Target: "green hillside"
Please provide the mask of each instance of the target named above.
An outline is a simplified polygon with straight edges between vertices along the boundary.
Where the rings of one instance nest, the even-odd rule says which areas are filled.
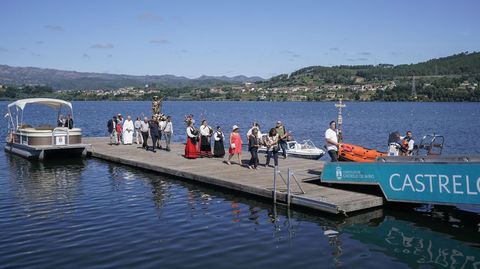
[[[447,76],[456,75],[470,78],[479,81],[480,79],[480,52],[475,52],[471,53],[466,52],[442,58],[434,59],[425,62],[414,64],[406,64],[394,66],[389,64],[352,66],[346,65],[329,67],[317,66],[312,66],[300,69],[294,72],[289,75],[285,74],[273,77],[269,80],[261,83],[265,87],[302,86],[318,86],[324,84],[348,84],[355,83],[360,78],[364,81],[371,82],[398,79],[402,77],[423,76]]]

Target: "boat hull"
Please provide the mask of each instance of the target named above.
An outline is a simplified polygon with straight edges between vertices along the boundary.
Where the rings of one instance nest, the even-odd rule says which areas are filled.
[[[294,157],[298,158],[311,159],[316,160],[321,158],[325,154],[323,151],[315,152],[307,152],[309,153],[301,152],[296,152],[291,150],[287,150],[287,152],[286,152],[288,157]],[[267,151],[266,147],[262,147],[257,151],[260,153],[267,153]]]
[[[19,144],[15,143],[7,143],[4,148],[5,151],[10,153],[15,154],[28,159],[39,160],[49,159],[70,158],[80,158],[86,156],[87,152],[87,144],[80,144],[60,146],[38,146],[40,147]]]
[[[321,158],[324,154],[322,153],[318,153],[308,154],[302,153],[288,152],[287,150],[287,156],[292,157],[302,158],[309,159],[317,160]]]

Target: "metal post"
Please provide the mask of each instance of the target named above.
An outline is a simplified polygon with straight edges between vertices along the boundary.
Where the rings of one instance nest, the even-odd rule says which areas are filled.
[[[343,138],[342,127],[343,122],[342,113],[342,108],[346,107],[346,105],[342,103],[342,98],[340,98],[338,104],[335,104],[335,107],[338,108],[337,124],[337,128],[338,142],[342,142]]]
[[[275,205],[276,203],[276,184],[277,170],[277,166],[275,166],[274,169],[274,173],[273,188],[273,201]]]
[[[290,187],[290,183],[291,171],[289,167],[287,170],[288,175],[287,173],[287,206],[290,207],[290,191],[291,193]]]

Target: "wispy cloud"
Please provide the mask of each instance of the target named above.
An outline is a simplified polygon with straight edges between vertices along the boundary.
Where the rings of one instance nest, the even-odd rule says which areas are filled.
[[[42,40],[34,42],[39,45],[45,44],[44,43],[44,41],[40,41]]]
[[[107,57],[108,58],[112,58],[114,56],[112,54],[108,54]]]
[[[160,16],[150,12],[146,12],[137,16],[138,19],[143,21],[158,22],[163,22],[163,18]]]
[[[391,55],[396,56],[401,55],[401,53],[397,51],[393,51],[392,50]]]
[[[170,41],[166,39],[153,39],[149,41],[152,44],[166,44],[170,43]]]
[[[64,32],[65,30],[62,26],[56,25],[44,25],[45,28],[51,31],[60,32]]]
[[[358,57],[360,58],[347,58],[346,60],[350,62],[366,61],[368,61],[368,58],[362,57]]]
[[[1,47],[0,48],[0,52],[7,52],[8,50],[8,49]]]
[[[332,51],[340,51],[340,48],[336,47],[333,47],[328,50]]]
[[[358,55],[369,56],[372,54],[369,52],[359,52]]]
[[[114,48],[114,45],[110,43],[103,43],[105,44],[97,43],[99,44],[95,44],[91,46],[91,48],[100,49],[110,49]]]
[[[291,56],[295,58],[299,58],[300,56],[300,55],[292,51],[288,50],[284,50],[279,52],[282,54],[285,54]]]
[[[30,52],[31,56],[38,57],[40,57],[42,55],[37,53],[31,52],[31,54]]]
[[[83,59],[88,59],[91,57],[87,54],[85,52],[82,56]]]

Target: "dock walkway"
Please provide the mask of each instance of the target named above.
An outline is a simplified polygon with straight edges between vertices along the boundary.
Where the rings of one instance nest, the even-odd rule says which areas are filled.
[[[274,168],[261,166],[256,170],[252,170],[234,163],[236,159],[232,159],[232,165],[224,164],[224,159],[210,158],[187,159],[183,157],[185,146],[181,143],[172,143],[172,150],[168,152],[161,150],[155,152],[142,150],[136,145],[108,145],[109,138],[101,137],[88,137],[83,139],[83,143],[93,145],[89,150],[92,157],[161,173],[217,186],[245,193],[273,199],[273,184]],[[286,181],[287,175],[287,168],[291,169],[305,193],[303,194],[293,180],[291,184],[291,205],[300,206],[336,214],[356,211],[384,205],[384,198],[379,196],[327,187],[316,184],[310,181],[318,181],[324,162],[316,160],[310,160],[292,157],[286,159],[280,158],[279,162],[280,172]],[[277,201],[287,202],[286,186],[281,177],[277,177]],[[244,163],[248,162],[250,155],[246,150],[242,155]],[[265,163],[265,157],[259,153],[260,163]]]

